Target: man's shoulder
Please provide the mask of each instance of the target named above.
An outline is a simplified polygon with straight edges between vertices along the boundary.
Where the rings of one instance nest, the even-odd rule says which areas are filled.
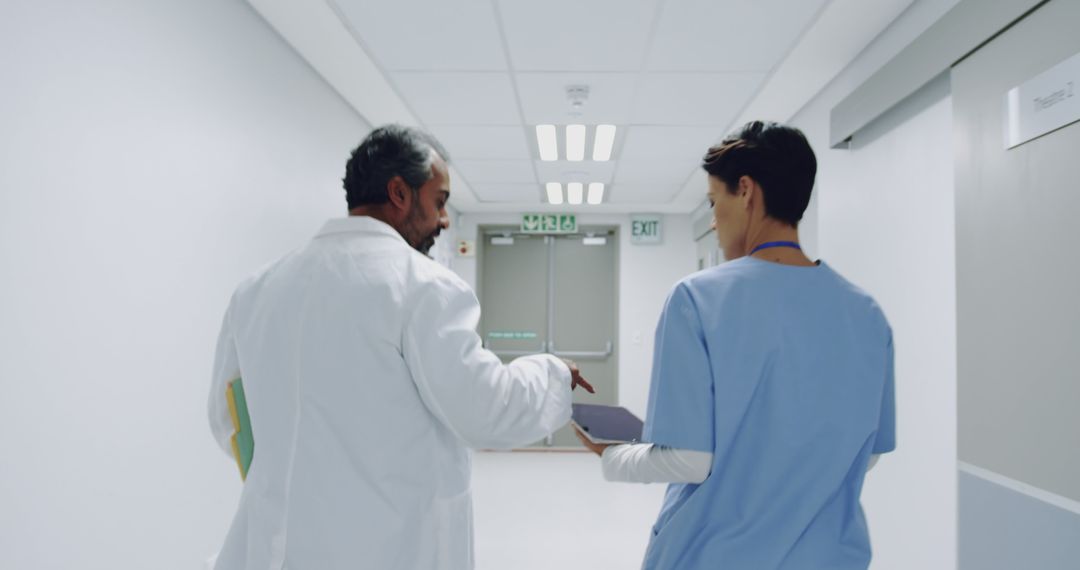
[[[255,292],[262,288],[264,283],[271,279],[281,271],[281,268],[297,257],[303,249],[303,245],[285,254],[278,258],[266,263],[243,278],[237,285],[234,290],[232,297],[233,302],[252,296]]]
[[[463,291],[472,292],[472,288],[454,271],[418,251],[412,250],[410,254],[410,267],[413,280],[419,287],[435,287],[444,288],[456,291]]]

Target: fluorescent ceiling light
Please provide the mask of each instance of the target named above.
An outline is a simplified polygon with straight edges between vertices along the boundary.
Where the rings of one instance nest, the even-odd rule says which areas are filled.
[[[546,184],[546,190],[548,199],[548,203],[558,205],[563,203],[562,184],[557,182],[550,182]]]
[[[582,239],[583,245],[590,246],[601,246],[606,245],[607,241],[606,237],[586,237]]]
[[[556,161],[558,158],[556,126],[550,124],[536,125],[536,133],[540,157],[542,161]]]
[[[582,203],[583,197],[583,184],[579,182],[572,182],[567,185],[567,199],[570,205],[578,205]]]
[[[614,142],[616,129],[615,125],[609,125],[605,124],[596,126],[592,159],[595,161],[606,161],[610,160]]]
[[[492,237],[490,241],[491,245],[514,245],[514,237],[498,237]]]
[[[566,158],[570,161],[580,161],[584,160],[585,150],[586,126],[580,124],[566,125]]]
[[[588,203],[592,205],[602,204],[605,187],[603,183],[594,182],[589,184],[588,193]]]

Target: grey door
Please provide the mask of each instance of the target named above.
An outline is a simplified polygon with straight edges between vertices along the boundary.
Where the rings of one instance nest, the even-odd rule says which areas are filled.
[[[548,244],[545,236],[488,236],[481,246],[481,256],[479,292],[482,298],[480,333],[486,347],[496,352],[506,361],[521,355],[546,351],[548,334]]]
[[[1073,500],[1080,500],[1080,426],[1076,411],[1080,396],[1080,377],[1075,362],[1080,339],[1080,304],[1077,300],[1080,261],[1075,245],[1077,216],[1080,212],[1080,121],[1010,149],[1005,148],[1006,92],[1080,52],[1080,36],[1075,31],[1080,18],[1080,1],[1055,0],[1048,2],[958,64],[952,71],[953,106],[956,158],[958,450],[960,460]],[[968,550],[961,540],[962,566],[977,567],[962,555],[990,549]],[[1053,99],[1055,90],[1067,88],[1064,81],[1037,95]],[[961,502],[962,521],[967,506]]]
[[[507,362],[523,354],[547,352],[576,362],[597,391],[595,395],[579,390],[574,395],[575,402],[614,404],[618,401],[616,356],[617,259],[614,231],[608,228],[583,228],[583,234],[552,236],[523,235],[496,228],[482,228],[483,239],[480,248],[480,293],[483,312],[480,331],[486,345]],[[581,446],[569,428],[563,428],[532,447],[576,448]]]

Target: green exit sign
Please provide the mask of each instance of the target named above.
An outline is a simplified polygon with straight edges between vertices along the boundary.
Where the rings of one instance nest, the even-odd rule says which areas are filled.
[[[541,214],[531,213],[522,215],[521,230],[524,233],[535,234],[568,234],[577,232],[576,214]]]
[[[658,244],[662,242],[662,222],[660,216],[652,215],[634,215],[631,220],[631,243],[640,244]]]

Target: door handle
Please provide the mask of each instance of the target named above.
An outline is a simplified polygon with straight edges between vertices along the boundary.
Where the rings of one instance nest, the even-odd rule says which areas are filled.
[[[603,351],[562,351],[555,348],[553,341],[549,343],[548,349],[551,354],[561,358],[569,358],[583,360],[604,360],[613,354],[613,342],[608,340]]]

